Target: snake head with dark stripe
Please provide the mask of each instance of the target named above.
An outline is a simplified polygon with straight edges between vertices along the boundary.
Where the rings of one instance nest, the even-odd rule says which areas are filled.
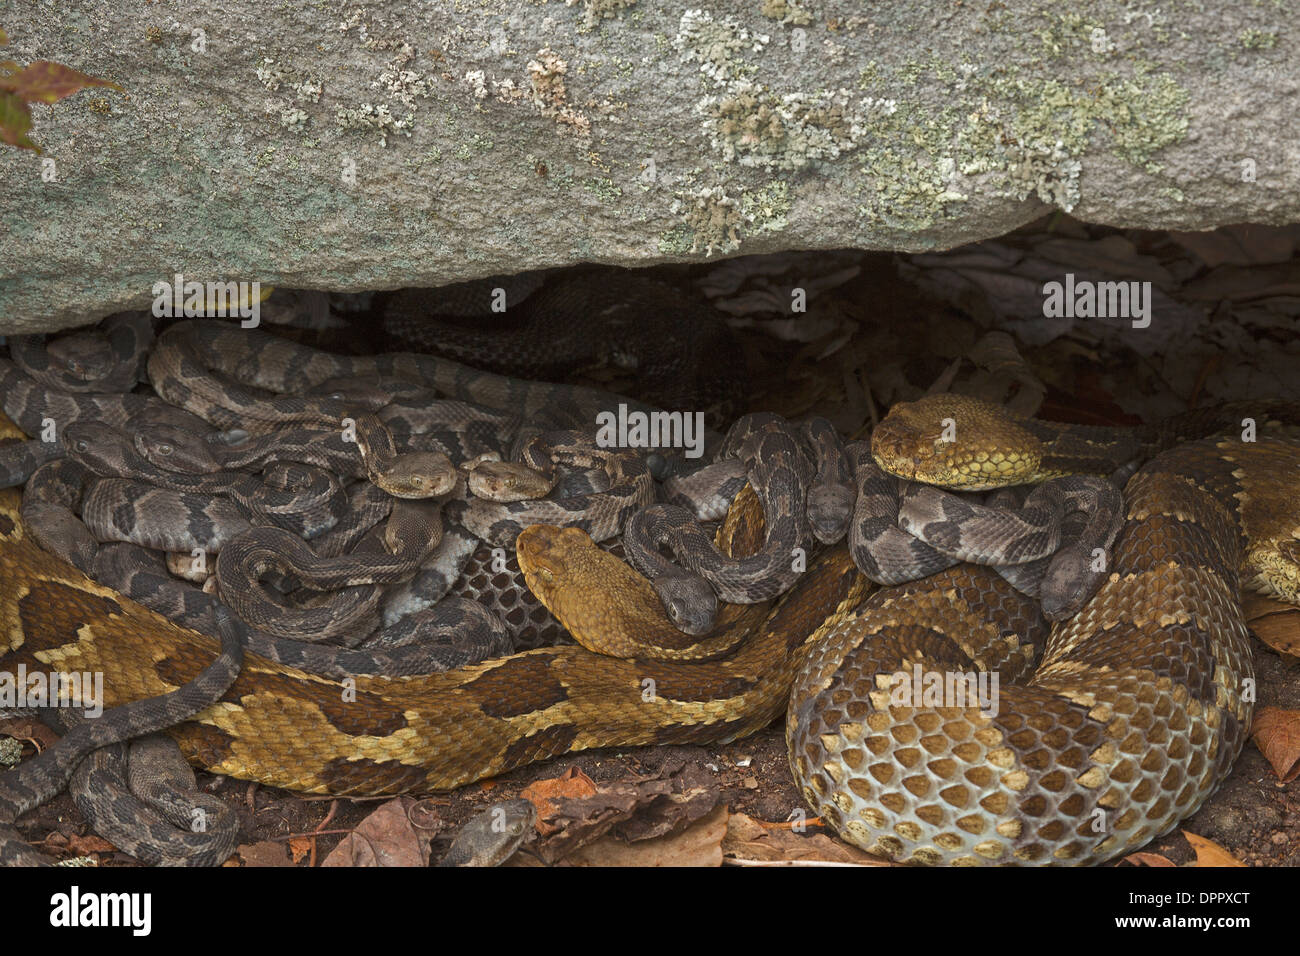
[[[403,499],[420,499],[440,497],[449,493],[455,488],[460,475],[448,456],[440,452],[412,452],[398,455],[389,461],[370,468],[371,480],[389,494]]]
[[[548,525],[533,525],[521,531],[516,541],[516,557],[529,589],[574,635],[600,625],[602,597],[610,593],[607,587],[609,575],[616,574],[615,566],[628,567],[596,546],[589,535],[576,528],[564,528]],[[588,597],[581,596],[588,587],[592,589]]]
[[[46,351],[51,361],[61,366],[63,371],[72,377],[84,382],[95,382],[111,375],[118,362],[111,345],[102,333],[96,330],[88,332],[72,332],[51,340],[46,345]]]
[[[477,497],[502,503],[510,503],[541,498],[550,492],[556,484],[556,475],[544,475],[520,462],[507,462],[481,459],[468,469],[468,483],[470,492]]]
[[[212,446],[201,436],[175,423],[142,421],[131,427],[133,446],[138,454],[153,465],[166,470],[198,474],[207,474],[221,470],[222,466],[215,454]]]
[[[1035,481],[1042,458],[1041,441],[1009,412],[997,405],[963,395],[939,394],[911,402],[896,403],[871,434],[871,446],[874,459],[882,469],[899,477],[953,489],[976,491]]]
[[[70,455],[100,476],[129,478],[133,476],[131,460],[133,452],[129,438],[118,429],[99,423],[84,421],[69,423],[62,431],[61,440]]]
[[[576,528],[534,524],[520,533],[516,541],[517,560],[529,589],[583,646],[597,653],[619,657],[636,656],[656,634],[674,634],[677,629],[668,619],[650,582],[627,564],[597,546],[586,533]]]

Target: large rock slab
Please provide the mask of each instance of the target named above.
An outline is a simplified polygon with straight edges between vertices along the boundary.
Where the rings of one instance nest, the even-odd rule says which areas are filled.
[[[188,279],[257,279],[274,284],[343,290],[435,284],[507,271],[590,260],[635,265],[796,248],[859,247],[930,251],[1004,233],[1056,206],[1092,222],[1199,230],[1239,221],[1282,223],[1300,220],[1300,143],[1294,135],[1300,71],[1286,4],[1031,3],[1020,0],[862,4],[848,0],[732,0],[697,8],[629,0],[272,4],[250,1],[116,5],[109,17],[98,0],[5,5],[0,20],[13,42],[3,53],[21,63],[48,58],[118,82],[127,94],[94,89],[33,113],[43,157],[1,146],[0,332],[64,327],[150,302],[152,285],[181,271]]]

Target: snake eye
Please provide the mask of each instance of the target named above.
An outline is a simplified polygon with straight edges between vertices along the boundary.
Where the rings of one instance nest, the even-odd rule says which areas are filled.
[[[163,456],[168,456],[172,454],[174,449],[172,445],[164,442],[159,444],[157,447],[157,452]]]
[[[511,476],[506,478],[505,485],[506,488],[511,489],[515,487],[517,483],[516,477]]]
[[[554,579],[553,573],[548,568],[538,568],[538,576],[546,583],[553,583]]]
[[[418,487],[422,487],[424,483],[423,476],[412,476],[411,482],[413,486]]]
[[[88,451],[88,442],[84,439],[75,441],[75,448],[77,452],[84,453]]]

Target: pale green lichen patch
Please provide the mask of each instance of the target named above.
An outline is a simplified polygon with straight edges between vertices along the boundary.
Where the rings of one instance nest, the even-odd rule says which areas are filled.
[[[680,257],[690,253],[694,245],[694,236],[691,229],[684,224],[676,224],[663,231],[659,236],[658,249],[662,255]]]
[[[269,92],[277,92],[285,82],[285,75],[282,69],[270,58],[264,58],[263,62],[255,71],[257,78]]]
[[[973,191],[968,177],[982,175],[981,189],[1016,198],[1033,196],[1069,211],[1079,202],[1084,159],[1097,142],[1108,142],[1115,154],[1153,174],[1161,172],[1155,155],[1186,137],[1188,95],[1172,75],[1133,53],[1152,37],[1136,37],[1131,17],[1117,21],[1094,11],[1042,12],[1036,30],[999,19],[993,6],[982,22],[991,33],[1015,33],[1007,42],[1018,52],[1008,61],[967,61],[937,55],[886,65],[870,59],[858,74],[858,89],[779,90],[759,68],[754,55],[766,52],[771,38],[751,32],[735,20],[692,9],[682,16],[674,43],[684,60],[698,65],[703,96],[695,103],[708,143],[721,162],[778,171],[837,165],[856,154],[863,177],[850,177],[863,200],[859,212],[870,220],[930,226]],[[760,14],[784,23],[802,7],[787,0],[762,0]],[[1043,64],[1062,59],[1084,60],[1091,66],[1082,70],[1050,70]],[[742,202],[741,221],[748,222],[745,192],[728,187]],[[935,104],[935,88],[952,92]],[[1139,21],[1152,29],[1158,25],[1154,17]]]
[[[760,10],[761,15],[785,25],[805,26],[812,23],[813,17],[803,0],[763,0]]]
[[[1160,168],[1150,160],[1160,150],[1181,140],[1186,134],[1188,123],[1185,110],[1188,94],[1167,74],[1115,80],[1093,88],[1069,87],[1055,80],[1039,81],[1012,80],[990,82],[990,91],[1002,97],[991,113],[1009,157],[1018,165],[1028,156],[1042,156],[1049,153],[1067,163],[1086,152],[1091,136],[1109,136],[1121,157],[1154,173]]]
[[[266,114],[275,117],[283,128],[296,132],[304,131],[311,119],[300,104],[310,104],[319,102],[323,91],[323,81],[316,77],[289,70],[282,64],[266,56],[255,71],[258,80],[269,93],[293,93],[293,103],[281,96],[267,98],[264,108]]]
[[[565,0],[566,6],[582,5],[584,12],[583,27],[588,30],[594,27],[603,19],[616,17],[623,10],[635,4],[636,0]]]
[[[1187,133],[1186,93],[1170,75],[1137,71],[1129,78],[1111,77],[1106,83],[1068,85],[1059,79],[1031,79],[1022,74],[958,64],[956,86],[963,99],[981,104],[973,112],[947,108],[929,111],[909,99],[901,101],[897,112],[876,116],[867,129],[872,145],[862,163],[878,187],[889,179],[890,166],[900,163],[894,176],[910,181],[890,184],[883,192],[895,207],[909,208],[927,224],[951,202],[964,198],[948,170],[967,176],[992,174],[984,187],[1018,199],[1032,195],[1068,211],[1078,203],[1082,161],[1095,137],[1109,139],[1117,155],[1153,174],[1160,171],[1153,157],[1162,149],[1182,140]],[[878,197],[869,197],[862,210],[869,218],[887,218]],[[917,78],[929,71],[918,63]]]
[[[1187,106],[1189,95],[1169,74],[1145,77],[1142,83],[1127,81],[1106,88],[1088,111],[1100,122],[1104,122],[1121,156],[1153,173],[1161,168],[1151,160],[1155,153],[1182,140],[1186,135],[1188,127]]]
[[[669,209],[681,220],[659,235],[658,249],[662,254],[679,256],[703,252],[707,258],[716,252],[731,253],[738,249],[742,240],[742,230],[758,234],[782,230],[787,224],[787,217],[791,206],[788,183],[777,180],[755,189],[742,190],[737,196],[729,195],[721,185],[679,192]]]
[[[613,203],[623,196],[623,190],[611,179],[607,177],[601,178],[592,177],[583,181],[582,185],[602,202],[607,203]]]
[[[790,207],[789,188],[785,181],[779,180],[753,190],[747,190],[741,195],[740,204],[741,215],[755,233],[774,232],[785,228]]]
[[[906,229],[930,226],[936,221],[948,202],[961,201],[964,197],[950,190],[939,165],[917,158],[911,150],[899,150],[886,146],[871,151],[862,161],[863,185],[863,202],[858,209],[859,216],[868,222]]]
[[[891,100],[854,97],[848,90],[778,93],[750,78],[757,69],[744,58],[747,53],[761,52],[770,40],[769,36],[751,33],[732,18],[716,19],[706,11],[690,10],[683,15],[674,42],[684,61],[698,63],[702,84],[715,89],[696,103],[696,111],[702,115],[710,143],[724,161],[773,169],[797,169],[819,161],[832,161],[855,148],[871,112],[878,110],[890,111],[895,107]]]
[[[399,118],[393,116],[386,104],[363,103],[359,108],[339,107],[336,111],[335,122],[340,128],[348,130],[372,130],[378,132],[380,146],[386,146],[389,135],[403,135],[409,137],[414,123],[414,115],[408,113],[405,117]]]
[[[1044,14],[1048,19],[1048,25],[1034,32],[1047,54],[1055,56],[1066,54],[1075,55],[1090,52],[1100,55],[1106,55],[1115,51],[1115,43],[1108,35],[1103,21],[1098,17],[1074,11],[1070,11],[1052,15]]]
[[[682,15],[673,43],[684,61],[698,63],[700,72],[705,81],[715,86],[726,86],[741,77],[753,73],[755,67],[746,62],[743,55],[747,52],[759,52],[771,41],[769,36],[750,32],[733,17],[714,18],[710,12],[693,8]]]
[[[1242,47],[1249,50],[1270,49],[1276,45],[1278,38],[1276,32],[1262,30],[1254,28],[1249,28],[1240,32],[1237,39]]]
[[[395,65],[391,65],[379,74],[377,82],[379,86],[389,92],[392,97],[409,107],[414,105],[417,98],[429,98],[435,91],[435,82],[422,73]]]
[[[287,106],[279,110],[279,121],[282,127],[294,131],[300,131],[305,128],[309,120],[308,115],[299,107]],[[269,107],[267,112],[273,111]],[[272,105],[268,102],[268,107]]]
[[[706,117],[706,127],[712,144],[725,160],[738,162],[743,165],[782,169],[797,169],[815,161],[832,161],[855,148],[875,112],[891,113],[897,106],[893,101],[855,97],[846,90],[778,95],[758,84],[742,80],[726,96],[706,96],[698,106]]]
[[[675,212],[680,212],[683,224],[691,237],[691,244],[687,252],[692,253],[703,251],[707,257],[718,251],[725,253],[733,252],[739,247],[740,239],[739,230],[745,220],[738,200],[727,195],[721,185],[702,188],[695,192],[681,196],[669,207]]]

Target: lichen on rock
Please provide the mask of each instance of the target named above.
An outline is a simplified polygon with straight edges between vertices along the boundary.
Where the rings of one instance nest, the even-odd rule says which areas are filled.
[[[739,201],[727,195],[721,185],[701,189],[685,197],[679,203],[683,212],[682,219],[692,237],[689,251],[693,253],[703,251],[707,258],[717,252],[731,252],[736,250],[740,243],[739,229],[744,220]]]
[[[935,0],[865,5],[847,0],[753,0],[687,8],[614,0],[496,4],[454,2],[263,5],[231,0],[192,23],[160,17],[156,6],[104,19],[100,0],[62,0],[56,19],[42,5],[14,5],[5,26],[15,62],[49,57],[122,84],[131,98],[72,98],[38,118],[42,142],[58,165],[57,186],[46,182],[31,158],[0,154],[0,189],[10,240],[0,251],[0,332],[84,323],[109,312],[149,304],[149,283],[181,263],[198,277],[257,276],[268,284],[353,290],[446,282],[594,257],[630,265],[789,247],[942,248],[1007,232],[1055,205],[1090,221],[1126,227],[1205,229],[1227,222],[1300,220],[1300,164],[1290,163],[1295,51],[1277,0],[1217,7],[1100,0],[1072,7],[1015,0],[956,5]],[[196,25],[207,33],[207,54],[190,43]]]
[[[589,137],[591,132],[590,120],[570,104],[565,79],[569,65],[552,49],[544,48],[538,51],[537,58],[527,63],[532,90],[532,101],[542,114],[581,137]]]

